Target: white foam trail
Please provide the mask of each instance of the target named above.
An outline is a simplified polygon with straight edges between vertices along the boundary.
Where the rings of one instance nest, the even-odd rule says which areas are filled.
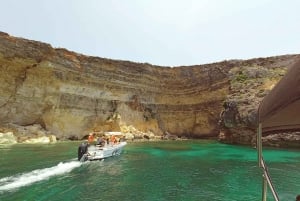
[[[77,161],[72,161],[70,162],[62,163],[62,162],[55,166],[49,168],[39,169],[26,173],[14,176],[8,177],[7,177],[0,179],[0,192],[3,191],[13,190],[14,189],[32,184],[32,183],[47,179],[53,176],[59,175],[70,172],[72,170],[77,167],[78,167],[83,163],[81,163]]]

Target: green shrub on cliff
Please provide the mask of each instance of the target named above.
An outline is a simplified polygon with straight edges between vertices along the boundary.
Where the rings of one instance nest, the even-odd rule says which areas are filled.
[[[247,80],[248,79],[247,75],[240,71],[235,78],[234,81],[241,82],[243,82]]]

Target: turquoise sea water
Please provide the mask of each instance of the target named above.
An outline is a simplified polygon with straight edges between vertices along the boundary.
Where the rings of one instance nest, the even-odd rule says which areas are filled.
[[[261,200],[261,172],[257,165],[257,155],[255,149],[248,147],[227,145],[212,141],[168,141],[165,142],[129,143],[125,148],[122,155],[100,161],[81,163],[76,160],[78,142],[68,142],[49,145],[26,145],[0,146],[0,201],[6,201],[50,201],[86,200],[125,201],[230,201],[256,201]],[[297,194],[300,194],[300,150],[265,149],[264,154],[275,186],[282,201],[294,201]],[[270,193],[267,200],[273,200]]]

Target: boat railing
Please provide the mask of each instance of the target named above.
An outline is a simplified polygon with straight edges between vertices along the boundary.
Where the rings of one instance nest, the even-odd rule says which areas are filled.
[[[262,170],[263,171],[262,176],[263,180],[262,189],[262,201],[266,201],[267,199],[267,187],[269,187],[271,191],[275,201],[279,201],[279,198],[277,193],[272,182],[268,169],[268,168],[263,158],[262,149],[262,127],[261,122],[258,127],[257,136],[257,149],[259,166]]]
[[[261,160],[261,167],[263,171],[263,187],[262,191],[263,199],[261,200],[266,201],[267,187],[267,183],[271,191],[275,201],[279,201],[278,195],[275,189],[273,184],[267,167],[263,158]]]

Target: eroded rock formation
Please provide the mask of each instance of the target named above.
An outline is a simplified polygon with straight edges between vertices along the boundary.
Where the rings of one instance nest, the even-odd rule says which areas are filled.
[[[285,56],[282,56],[266,58],[254,59],[246,61],[242,65],[232,68],[229,72],[230,90],[224,103],[224,110],[221,114],[220,121],[220,140],[224,142],[240,144],[250,144],[255,145],[256,141],[257,118],[257,110],[261,101],[277,83],[286,72],[288,68],[294,64],[300,58],[299,55],[289,55]],[[263,138],[263,143],[273,146],[294,146],[296,144],[295,140],[300,138],[299,133],[292,133],[288,135],[281,135],[279,139],[277,134],[267,136]],[[300,147],[299,142],[297,147]]]
[[[266,73],[273,69],[281,75],[283,69],[291,64],[298,56],[294,55],[262,59],[225,61],[212,64],[171,68],[151,65],[146,63],[138,63],[87,56],[59,48],[52,48],[49,44],[13,37],[5,33],[0,33],[0,93],[0,122],[3,127],[11,125],[25,126],[39,124],[48,132],[55,135],[60,139],[80,139],[92,130],[103,131],[117,131],[132,132],[132,127],[135,132],[152,133],[159,135],[166,133],[179,136],[188,136],[196,138],[218,136],[220,132],[219,121],[224,105],[226,109],[222,116],[221,126],[226,139],[237,139],[234,129],[247,128],[252,124],[252,111],[264,95],[266,88],[277,81],[277,74],[274,80],[249,85],[242,80],[252,76],[263,79]],[[246,97],[237,97],[239,93],[244,94]],[[258,71],[251,69],[257,67]],[[247,100],[251,106],[247,105]]]

